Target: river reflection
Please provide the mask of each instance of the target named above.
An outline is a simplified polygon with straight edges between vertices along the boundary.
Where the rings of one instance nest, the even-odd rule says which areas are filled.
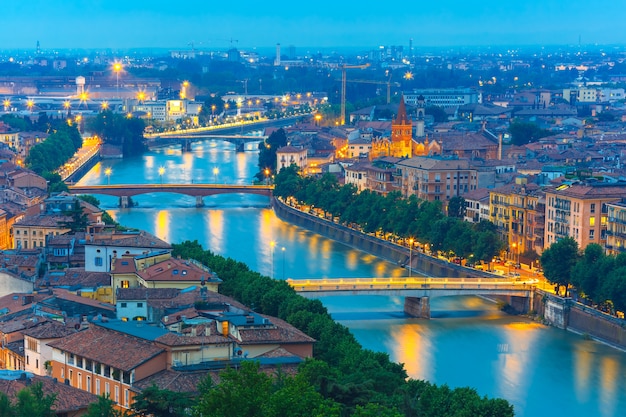
[[[361,344],[366,348],[388,353],[392,360],[404,363],[408,376],[454,387],[472,386],[482,395],[505,398],[514,404],[516,415],[525,417],[586,416],[614,417],[625,415],[626,405],[626,354],[569,332],[547,327],[523,318],[508,316],[499,311],[494,303],[478,297],[457,297],[435,298],[431,300],[432,320],[408,319],[403,313],[404,300],[400,297],[344,296],[321,299],[334,318],[349,327]],[[122,224],[146,230],[167,241],[197,240],[208,250],[247,263],[251,269],[276,278],[296,278],[400,276],[407,273],[402,268],[279,220],[268,206],[268,198],[259,196],[231,195],[205,197],[205,208],[196,208],[194,198],[173,194],[149,194],[133,198],[140,206],[119,210],[116,198],[98,196],[104,208]],[[112,167],[111,184],[132,183],[155,183],[159,181],[158,167],[164,166],[163,183],[216,182],[250,184],[256,169],[256,152],[236,153],[232,144],[216,141],[194,142],[191,152],[183,153],[176,149],[154,151],[134,160],[106,161],[95,166],[80,182],[84,184],[107,184],[104,168]]]

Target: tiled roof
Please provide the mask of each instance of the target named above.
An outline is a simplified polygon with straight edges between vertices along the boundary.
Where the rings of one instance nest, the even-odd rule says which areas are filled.
[[[263,316],[267,318],[273,326],[263,327],[249,327],[251,328],[242,327],[238,328],[240,338],[239,345],[262,344],[272,344],[276,343],[287,344],[314,343],[315,340],[293,326],[282,320],[275,317]]]
[[[51,347],[66,351],[125,371],[130,371],[145,362],[165,351],[151,342],[128,335],[106,329],[92,324],[89,328],[49,344]]]
[[[48,271],[40,281],[39,284],[43,286],[50,286],[54,287],[61,286],[78,286],[83,288],[88,287],[97,287],[110,285],[110,274],[103,272],[89,272],[84,270],[84,268],[69,268],[63,271]]]
[[[48,377],[38,376],[34,376],[29,380],[25,379],[5,380],[0,378],[0,391],[6,394],[13,402],[17,397],[17,393],[32,383],[41,383],[44,395],[55,395],[56,399],[52,407],[56,413],[60,414],[78,410],[86,409],[89,404],[97,402],[98,398],[96,395],[74,387],[59,382],[55,379]]]
[[[192,346],[199,345],[222,344],[228,344],[233,342],[230,339],[218,333],[217,333],[215,325],[210,326],[204,325],[195,325],[196,336],[178,334],[173,332],[170,332],[156,339],[156,342],[161,343],[167,346]],[[206,328],[210,329],[210,333],[208,336],[204,334]]]
[[[189,281],[196,282],[199,284],[203,281],[210,282],[215,282],[219,281],[215,275],[195,264],[195,263],[174,258],[152,265],[144,270],[138,272],[139,276],[146,281],[181,281],[185,282]]]
[[[118,288],[116,291],[116,298],[118,301],[125,300],[169,300],[174,298],[179,295],[180,291],[179,289],[171,288]]]
[[[469,163],[467,159],[449,159],[426,157],[414,157],[402,161],[397,164],[399,166],[405,166],[411,168],[418,168],[428,170],[445,170],[468,169]]]
[[[126,234],[120,233],[97,234],[88,237],[85,244],[87,245],[104,246],[131,247],[161,249],[171,249],[171,245],[168,243],[144,231]]]
[[[0,333],[4,334],[8,334],[25,330],[34,327],[42,325],[48,319],[32,314],[27,315],[19,317],[15,319],[4,322],[0,322]]]
[[[52,228],[56,227],[68,229],[61,224],[64,222],[71,222],[72,218],[68,216],[56,215],[39,215],[37,216],[28,216],[23,218],[13,226],[16,227],[24,226],[37,227],[45,227]]]
[[[133,388],[139,392],[154,385],[161,389],[166,389],[170,391],[181,393],[198,393],[198,385],[209,376],[214,384],[219,383],[218,371],[212,371],[180,372],[169,370],[163,370],[139,381],[133,382]]]
[[[75,328],[73,326],[69,327],[63,324],[56,321],[48,321],[39,326],[33,327],[22,332],[24,335],[32,337],[38,339],[56,339],[60,338],[65,337],[76,332]]]

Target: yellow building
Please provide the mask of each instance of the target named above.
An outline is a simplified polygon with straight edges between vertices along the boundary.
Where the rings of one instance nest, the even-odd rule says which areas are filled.
[[[116,289],[121,288],[168,288],[183,289],[193,286],[202,286],[213,292],[217,292],[221,281],[210,269],[196,261],[172,258],[170,251],[160,251],[136,256],[125,256],[113,259],[111,270],[111,283],[113,295],[113,303],[116,303]]]
[[[20,249],[29,249],[46,246],[46,236],[64,234],[72,229],[62,226],[73,219],[67,216],[54,216],[40,215],[38,216],[30,216],[24,217],[16,223],[14,223],[12,228],[13,232],[13,247]]]
[[[540,253],[543,249],[543,207],[541,203],[542,195],[537,184],[527,184],[526,178],[517,178],[515,182],[489,191],[490,215],[489,220],[495,224],[502,241],[506,243],[510,259],[519,261],[519,255],[529,251]]]

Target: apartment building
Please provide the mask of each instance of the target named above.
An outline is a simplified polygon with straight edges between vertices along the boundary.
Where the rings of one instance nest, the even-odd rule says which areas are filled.
[[[490,219],[496,226],[502,240],[507,243],[507,249],[511,259],[519,259],[519,255],[529,251],[540,253],[543,249],[543,223],[544,219],[543,212],[544,207],[540,203],[543,196],[537,184],[527,183],[527,179],[519,177],[515,182],[490,191]]]
[[[606,231],[607,237],[605,246],[607,254],[611,254],[616,255],[626,251],[626,199],[622,198],[619,202],[607,203],[608,213],[607,229]]]
[[[575,239],[582,250],[590,243],[596,243],[604,246],[607,242],[608,204],[619,202],[626,192],[626,183],[581,182],[572,184],[566,183],[546,190],[546,218],[545,241],[546,247],[562,238],[569,236]]]
[[[398,162],[396,166],[401,176],[401,189],[403,196],[408,197],[414,195],[420,199],[430,201],[446,201],[455,196],[462,196],[467,192],[477,189],[477,173],[475,169],[471,169],[468,159],[435,157],[415,157]]]

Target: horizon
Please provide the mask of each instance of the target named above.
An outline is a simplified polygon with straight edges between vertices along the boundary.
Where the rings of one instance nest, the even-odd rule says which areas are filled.
[[[232,46],[242,49],[258,49],[271,48],[277,45],[308,49],[357,48],[398,45],[408,46],[411,38],[414,48],[500,47],[517,47],[525,45],[623,45],[624,38],[613,24],[615,16],[626,15],[626,3],[613,0],[597,0],[592,8],[583,0],[571,0],[565,8],[560,0],[528,0],[515,4],[503,4],[498,0],[485,0],[479,5],[453,0],[389,8],[359,8],[326,0],[320,0],[312,7],[295,7],[287,0],[275,0],[263,8],[251,0],[240,0],[236,8],[222,3],[210,4],[200,0],[189,0],[184,6],[161,0],[152,1],[150,8],[121,0],[95,0],[86,5],[81,0],[69,0],[62,5],[44,0],[34,0],[27,3],[12,4],[3,9],[2,23],[4,31],[13,35],[3,40],[0,50],[35,50],[38,40],[43,50],[80,49],[96,50],[163,49],[226,49]]]

